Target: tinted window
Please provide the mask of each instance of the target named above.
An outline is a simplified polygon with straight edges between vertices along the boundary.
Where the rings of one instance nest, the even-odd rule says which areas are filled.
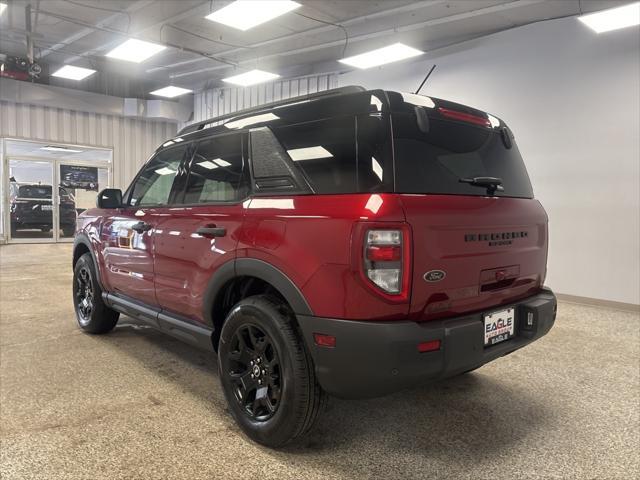
[[[181,146],[175,148],[164,150],[156,155],[143,169],[132,188],[132,193],[129,202],[130,206],[147,206],[164,205],[168,204],[173,183],[187,146]]]
[[[371,115],[362,115],[357,117],[357,157],[358,165],[357,169],[359,192],[372,192],[393,191],[393,170],[392,151],[389,119],[387,115],[373,114]]]
[[[378,118],[365,116],[362,121],[363,131],[361,138],[359,155],[356,134],[356,117],[343,117],[272,128],[274,133],[292,161],[302,172],[315,192],[319,194],[333,194],[367,192],[381,189],[383,184],[382,178],[392,180],[390,175],[384,176],[383,171],[390,156],[383,152],[385,143],[390,135],[385,135],[384,128],[385,123]],[[377,154],[379,159],[371,159]]]
[[[247,176],[243,166],[242,143],[242,135],[227,135],[207,140],[198,144],[195,154],[191,162],[183,202],[187,204],[234,201],[244,199],[248,193],[248,185]]]
[[[496,195],[529,198],[533,196],[531,185],[523,161],[513,138],[509,136],[510,141],[503,141],[503,133],[509,135],[506,130],[480,127],[462,122],[446,120],[436,116],[429,116],[428,122],[419,127],[414,114],[393,114],[393,130],[395,154],[396,191],[400,193],[420,193],[478,195],[486,195],[486,188],[459,182],[460,178],[466,178],[487,176],[500,178],[503,182],[504,192],[496,192]]]

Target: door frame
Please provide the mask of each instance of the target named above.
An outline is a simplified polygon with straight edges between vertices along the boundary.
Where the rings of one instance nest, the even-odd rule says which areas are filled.
[[[0,200],[2,204],[2,214],[0,220],[2,224],[2,233],[0,239],[4,237],[7,243],[72,243],[74,238],[64,238],[60,236],[59,219],[59,188],[52,188],[52,205],[57,206],[53,209],[52,222],[53,220],[52,230],[53,234],[51,238],[41,239],[35,239],[11,238],[9,206],[9,164],[10,160],[46,162],[51,164],[52,172],[52,187],[60,185],[60,164],[86,166],[105,168],[107,172],[107,185],[102,188],[107,188],[113,184],[113,148],[97,147],[87,145],[73,144],[34,139],[26,139],[3,137],[0,140],[0,151],[2,155],[0,164],[2,198]],[[78,147],[87,149],[108,151],[112,152],[111,162],[97,161],[92,162],[80,160],[14,155],[8,156],[6,146],[7,141],[14,142],[37,143],[47,144],[52,143],[69,148]]]

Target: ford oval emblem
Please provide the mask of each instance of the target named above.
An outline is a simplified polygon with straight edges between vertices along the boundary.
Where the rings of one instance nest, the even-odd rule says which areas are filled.
[[[445,271],[439,270],[432,270],[426,273],[425,273],[423,277],[425,281],[433,283],[434,282],[438,282],[444,279],[446,275]]]

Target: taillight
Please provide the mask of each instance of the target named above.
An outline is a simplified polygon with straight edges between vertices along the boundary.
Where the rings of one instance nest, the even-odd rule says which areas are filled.
[[[402,229],[370,229],[365,232],[364,243],[364,271],[366,278],[385,294],[406,298],[408,294],[410,261],[409,239],[408,230]]]

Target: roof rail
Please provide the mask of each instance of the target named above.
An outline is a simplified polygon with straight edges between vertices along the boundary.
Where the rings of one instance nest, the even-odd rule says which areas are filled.
[[[242,116],[246,114],[254,113],[285,105],[318,98],[350,94],[365,91],[365,87],[352,85],[299,96],[264,104],[246,109],[241,110],[215,117],[189,125],[179,131],[177,135],[180,136],[204,129],[207,125],[229,119]]]

